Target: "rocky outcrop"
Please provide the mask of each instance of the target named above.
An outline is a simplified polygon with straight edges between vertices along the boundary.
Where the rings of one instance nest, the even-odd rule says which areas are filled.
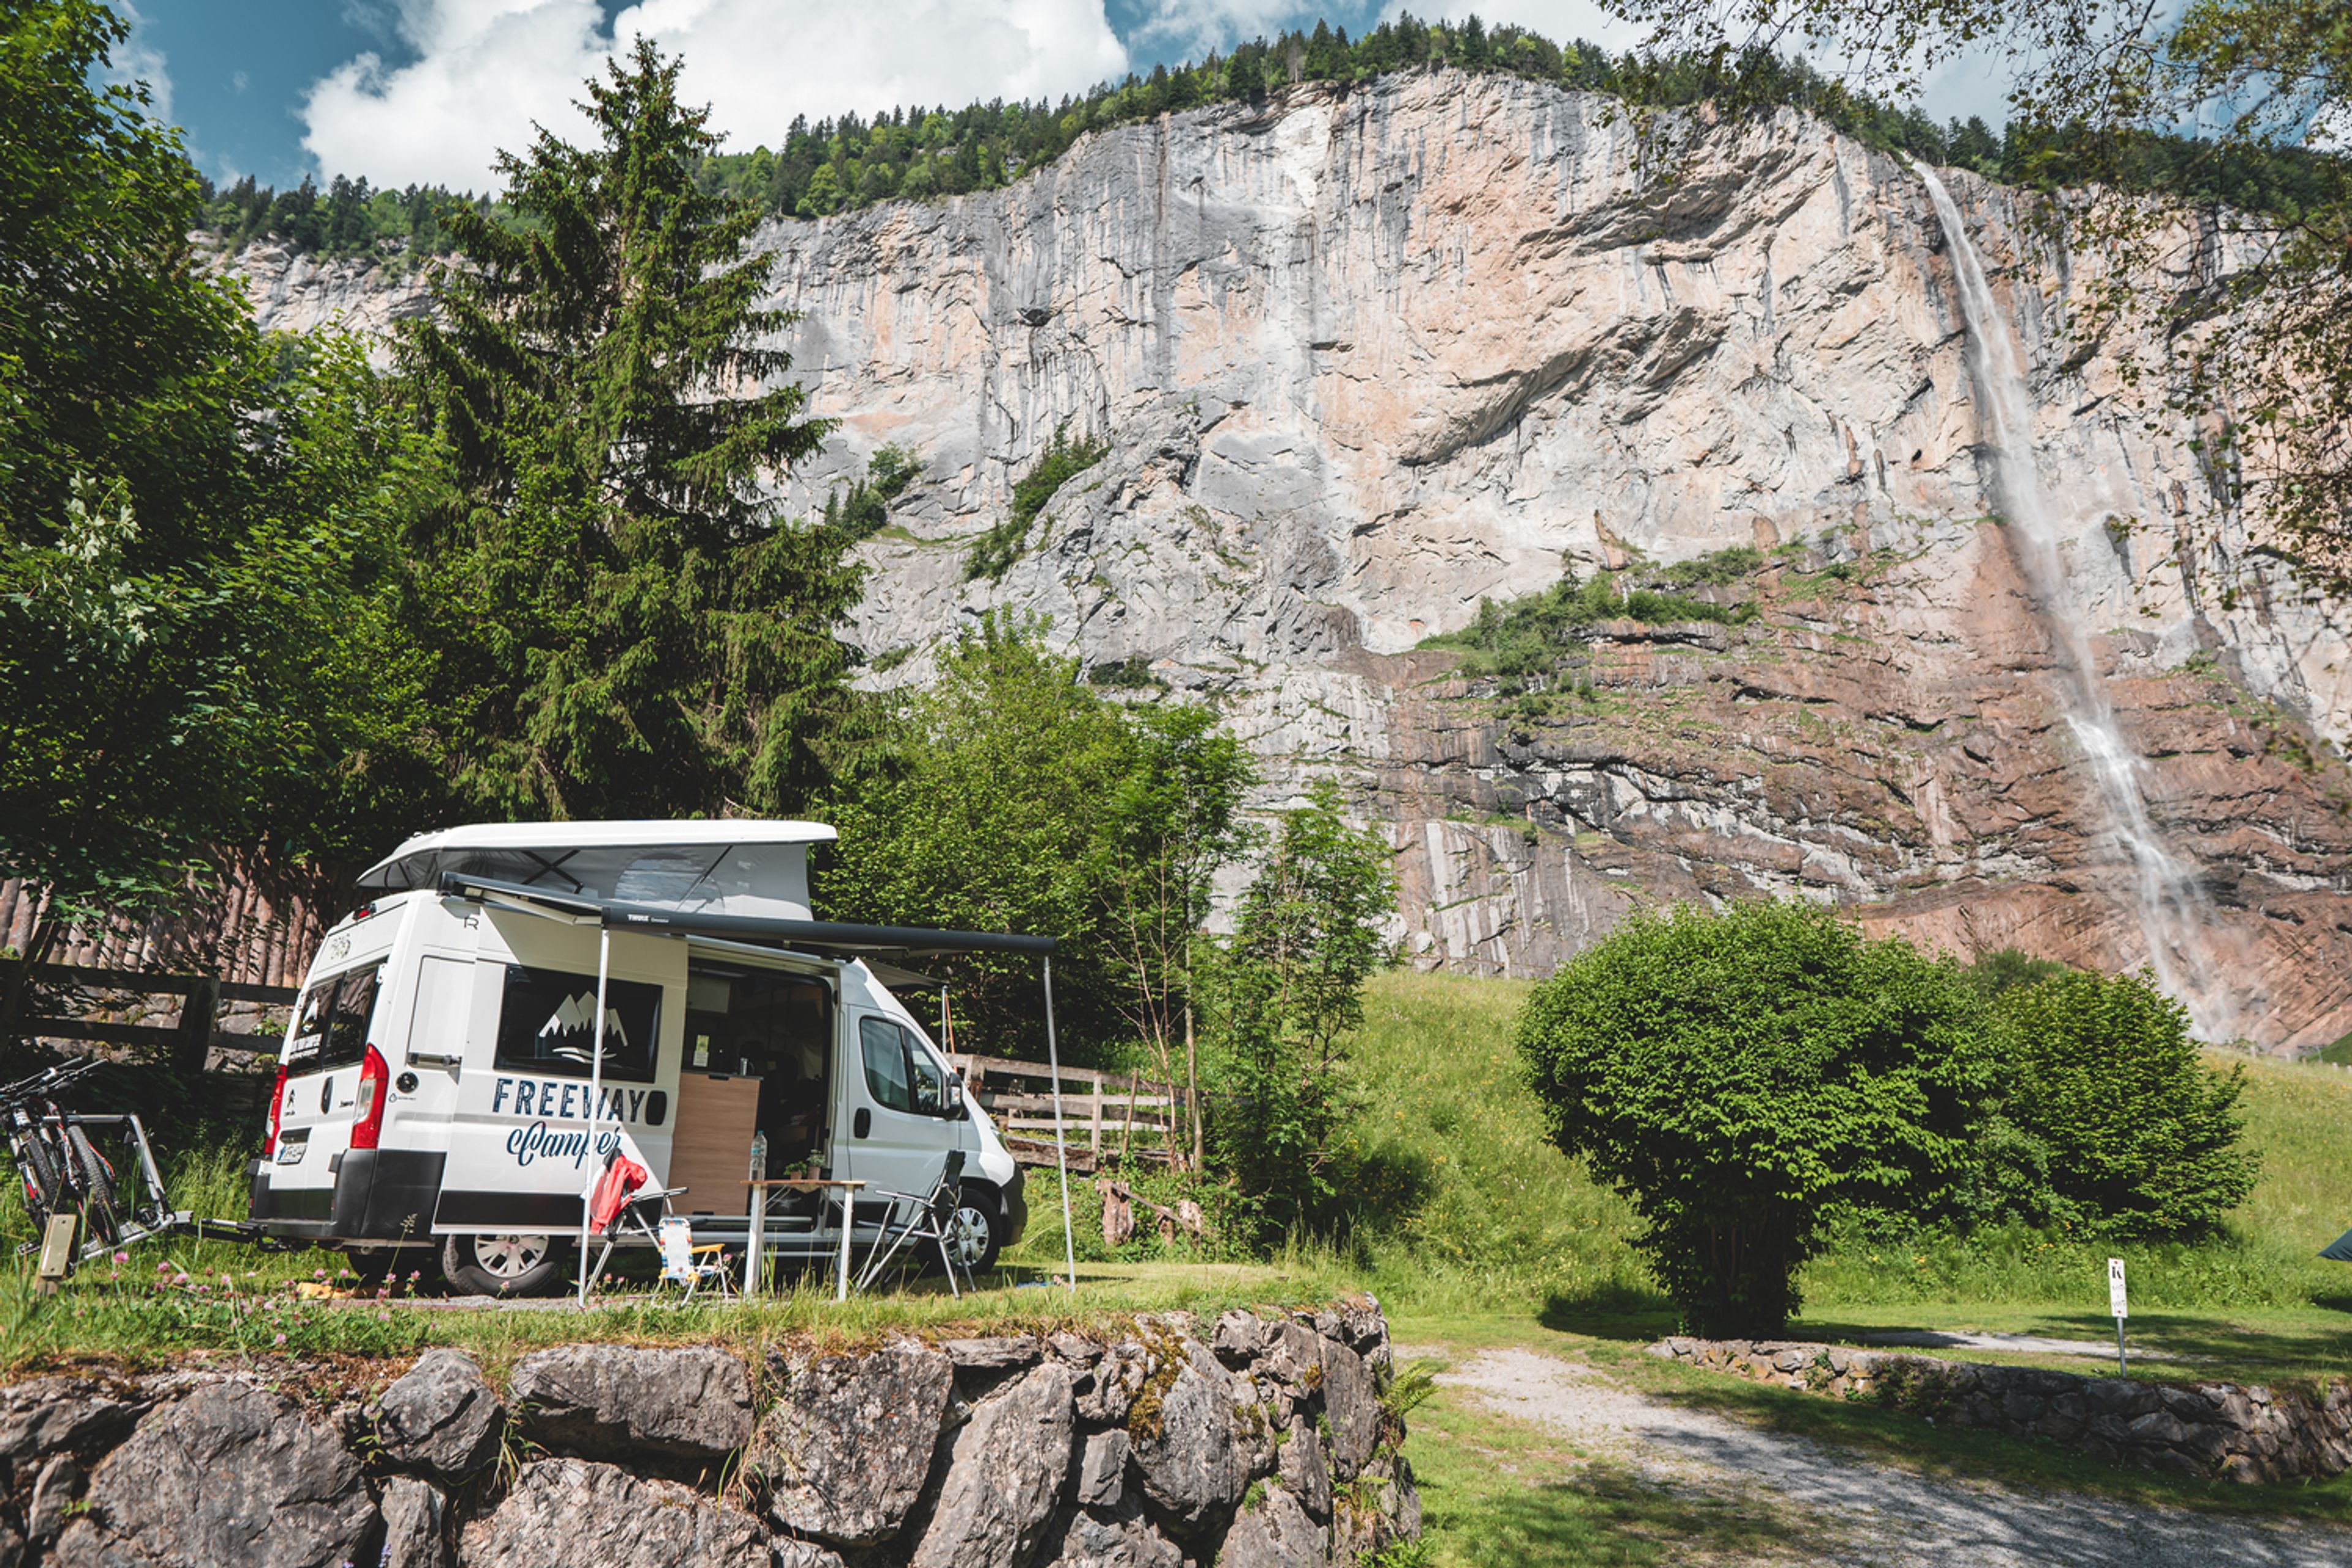
[[[2011,944],[2113,970],[2145,959],[2129,856],[2109,830],[2056,692],[2062,665],[2003,534],[1946,237],[1914,171],[1796,112],[1644,122],[1606,100],[1525,80],[1432,70],[1209,108],[1088,135],[1055,164],[997,192],[764,227],[797,374],[839,435],[786,498],[810,510],[886,442],[915,449],[924,470],[863,553],[874,571],[853,632],[887,682],[924,680],[935,649],[985,610],[1041,614],[1076,657],[1215,700],[1267,765],[1263,806],[1329,773],[1391,834],[1404,899],[1399,935],[1419,964],[1541,974],[1643,900],[1791,892],[1855,905],[1870,921],[1969,952]],[[2090,628],[2159,831],[2204,874],[2226,981],[2214,1014],[2267,1046],[2303,1049],[2352,1029],[2352,850],[2339,747],[2352,732],[2352,639],[2253,539],[2193,419],[2136,400],[2124,355],[2160,367],[2165,345],[2096,335],[2079,301],[2104,268],[2013,191],[1946,174],[2029,363],[2043,487],[2063,524],[2072,615]],[[1735,545],[1764,552],[1751,625],[1587,627],[1549,686],[1524,696],[1448,678],[1452,658],[1414,649],[1496,600],[1633,561],[1675,563]],[[1110,454],[1054,497],[1001,580],[968,575],[969,546],[1004,518],[1011,488],[1061,430],[1105,437]],[[255,258],[255,296],[284,325],[322,319],[281,260]],[[2147,289],[2195,281],[2156,267]]]
[[[767,1533],[756,1520],[674,1482],[641,1479],[612,1465],[564,1458],[526,1464],[512,1488],[491,1513],[465,1527],[459,1562],[486,1568],[542,1568],[545,1564],[572,1562],[593,1563],[603,1568],[768,1568]]]
[[[740,1359],[713,1348],[646,1349],[579,1344],[534,1353],[522,1358],[513,1375],[512,1394],[532,1438],[557,1451],[635,1462],[655,1458],[713,1462],[751,1440],[753,1407],[748,1373]]]
[[[1113,1344],[1078,1332],[950,1340],[939,1347],[907,1337],[856,1352],[771,1351],[761,1381],[770,1401],[754,1423],[750,1368],[719,1347],[564,1346],[523,1357],[502,1396],[462,1352],[436,1349],[382,1375],[375,1398],[306,1404],[261,1383],[317,1384],[319,1369],[173,1372],[134,1382],[47,1378],[0,1390],[0,1564],[32,1552],[87,1565],[381,1563],[386,1568],[591,1563],[640,1568],[1173,1568],[1186,1563],[1349,1565],[1419,1531],[1418,1498],[1401,1452],[1403,1426],[1379,1405],[1389,1360],[1385,1321],[1367,1299],[1317,1313],[1229,1313],[1215,1325],[1213,1352],[1188,1318],[1143,1319]],[[518,1466],[491,1468],[511,1408],[530,1436]],[[1328,1475],[1344,1467],[1367,1480],[1335,1500]],[[1369,1421],[1369,1447],[1343,1435]],[[1105,1376],[1125,1393],[1097,1398]]]
[[[471,1357],[453,1349],[435,1348],[421,1354],[412,1370],[387,1388],[378,1402],[373,1429],[386,1457],[394,1464],[453,1479],[466,1477],[482,1468],[496,1457],[506,1420],[505,1407]]]
[[[945,1354],[911,1342],[898,1342],[870,1355],[821,1355],[789,1368],[784,1389],[761,1421],[746,1463],[769,1491],[771,1517],[780,1528],[841,1545],[864,1546],[894,1536],[919,1498],[951,1394],[952,1363]]]
[[[413,266],[398,256],[383,262],[362,257],[331,258],[303,252],[275,239],[253,243],[231,255],[202,251],[210,264],[226,271],[243,292],[257,321],[267,328],[287,331],[343,331],[369,339],[373,359],[388,363],[391,331],[402,321],[428,315],[433,308],[433,260]],[[201,246],[210,242],[202,235],[194,237]]]
[[[1827,1397],[1874,1401],[1943,1423],[2054,1441],[2103,1458],[2196,1477],[2265,1483],[2332,1477],[2352,1467],[2352,1382],[2334,1377],[2314,1390],[2212,1383],[2184,1384],[2088,1377],[2042,1368],[1969,1363],[1803,1342],[1694,1340],[1675,1336],[1649,1348],[1654,1355]]]
[[[308,1568],[355,1560],[379,1519],[358,1458],[344,1447],[339,1434],[285,1395],[224,1380],[200,1386],[148,1416],[90,1475],[82,1513],[58,1537],[55,1560],[68,1565],[240,1563],[257,1568]]]
[[[1643,899],[1792,892],[1861,905],[1874,922],[1972,952],[2011,943],[2115,970],[2145,959],[2128,854],[2113,838],[2054,693],[2058,661],[2003,537],[1945,238],[1914,173],[1795,112],[1675,127],[1674,180],[1654,181],[1664,143],[1606,100],[1523,81],[1434,72],[1201,111],[1102,134],[1003,194],[772,226],[780,302],[803,313],[789,342],[818,410],[844,420],[836,458],[803,477],[807,499],[884,441],[921,451],[929,468],[868,552],[878,573],[857,619],[860,642],[902,659],[883,680],[922,679],[928,651],[986,608],[1037,612],[1089,667],[1126,666],[1218,700],[1270,766],[1267,803],[1330,771],[1394,834],[1407,946],[1420,963],[1543,973]],[[2272,1046],[2308,1047],[2352,1027],[2351,848],[2334,743],[2352,728],[2352,658],[2343,632],[2262,554],[2196,453],[2194,422],[2138,406],[2121,380],[2124,342],[2067,338],[2093,258],[2071,254],[2004,189],[1949,175],[2032,363],[2044,484],[2068,527],[2074,615],[2092,626],[2163,833],[2206,873],[2225,939],[2231,1025]],[[1532,703],[1444,679],[1449,659],[1412,651],[1498,599],[1637,559],[1677,562],[1735,545],[1772,557],[1752,628],[1601,626],[1568,649],[1566,678]],[[1007,488],[1063,426],[1108,437],[1112,455],[1056,497],[1002,582],[967,579],[964,545],[1002,516]]]

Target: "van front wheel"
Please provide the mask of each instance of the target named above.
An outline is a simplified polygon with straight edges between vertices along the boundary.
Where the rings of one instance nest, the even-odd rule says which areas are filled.
[[[1003,1204],[993,1189],[983,1184],[966,1184],[961,1187],[959,1203],[947,1226],[947,1247],[960,1268],[975,1276],[993,1267],[1003,1242]]]
[[[560,1239],[547,1235],[510,1233],[451,1236],[445,1244],[444,1272],[451,1286],[466,1293],[492,1297],[536,1296],[551,1290],[565,1278],[565,1249]]]

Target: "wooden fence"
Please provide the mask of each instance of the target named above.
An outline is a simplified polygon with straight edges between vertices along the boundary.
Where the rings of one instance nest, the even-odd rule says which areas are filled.
[[[326,931],[351,898],[339,872],[280,869],[250,857],[225,853],[211,882],[191,884],[183,901],[169,914],[106,917],[76,923],[50,937],[44,957],[58,964],[146,974],[199,970],[235,983],[275,987],[298,984]],[[33,948],[35,931],[50,918],[47,898],[17,879],[0,879],[0,947],[24,955]]]
[[[166,1055],[173,1068],[187,1072],[202,1071],[214,1051],[243,1055],[277,1052],[283,1038],[282,1021],[269,1016],[270,1009],[290,1007],[299,994],[294,987],[216,980],[211,977],[52,963],[36,965],[32,977],[36,996],[63,987],[79,996],[96,993],[70,1016],[31,1010],[16,1026],[22,1037],[149,1047]],[[142,1021],[159,1015],[169,1016],[166,1023]],[[89,1016],[111,1013],[130,1017]],[[12,968],[18,961],[0,961]]]
[[[1065,1134],[1073,1169],[1090,1170],[1115,1162],[1167,1162],[1170,1118],[1177,1107],[1190,1106],[1189,1093],[1180,1085],[1091,1068],[1064,1067],[1060,1072]],[[1055,1154],[1051,1142],[1019,1138],[1019,1132],[1054,1132],[1054,1072],[1046,1064],[976,1055],[951,1055],[950,1060],[963,1076],[969,1092],[992,1115],[1016,1158],[1025,1164],[1053,1165]],[[1186,1117],[1176,1113],[1174,1135],[1180,1142],[1189,1136]]]

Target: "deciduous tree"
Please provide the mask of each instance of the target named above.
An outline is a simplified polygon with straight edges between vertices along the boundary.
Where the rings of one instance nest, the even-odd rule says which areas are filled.
[[[1829,910],[1793,902],[1736,903],[1718,914],[1683,905],[1664,915],[1638,912],[1537,988],[1517,1023],[1517,1050],[1559,1147],[1628,1197],[1648,1226],[1636,1243],[1696,1333],[1777,1334],[1799,1303],[1793,1273],[1816,1247],[1825,1221],[1839,1207],[1915,1210],[1970,1169],[1972,1131],[1996,1080],[1994,1063],[1979,1025],[1980,1004],[1954,963],[1926,958],[1903,940],[1867,941]]]

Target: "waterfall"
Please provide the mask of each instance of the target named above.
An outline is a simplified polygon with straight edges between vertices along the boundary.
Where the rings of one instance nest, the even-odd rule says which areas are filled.
[[[2136,912],[2150,965],[2163,989],[2188,1006],[2199,1034],[2210,1040],[2228,1040],[2239,1034],[2226,970],[2210,948],[2215,914],[2192,867],[2170,850],[2152,823],[2139,778],[2145,763],[2122,733],[2090,646],[2084,607],[2074,605],[2059,546],[2060,530],[2042,488],[2033,446],[2032,406],[2021,357],[1953,198],[1931,169],[1916,164],[1947,236],[1958,285],[1979,397],[1980,437],[1992,453],[2011,551],[2055,647],[2065,721],[2089,763],[2109,827],[2130,855]]]

